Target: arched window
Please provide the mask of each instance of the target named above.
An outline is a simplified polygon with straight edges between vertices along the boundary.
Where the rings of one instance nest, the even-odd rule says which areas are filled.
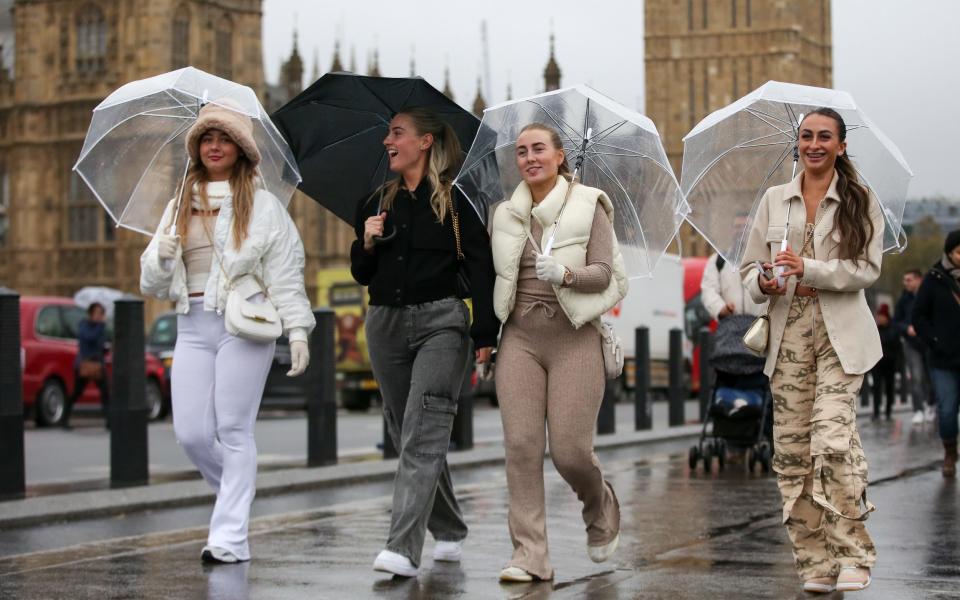
[[[229,80],[233,75],[232,71],[233,63],[233,28],[232,19],[227,15],[223,15],[216,26],[215,47],[215,64],[218,75]]]
[[[187,5],[181,4],[176,10],[173,20],[172,29],[171,63],[172,69],[178,69],[190,65],[190,12]]]
[[[106,23],[103,13],[99,7],[93,4],[88,4],[81,8],[77,14],[76,21],[76,47],[75,58],[76,70],[82,74],[91,74],[104,72],[106,68]]]

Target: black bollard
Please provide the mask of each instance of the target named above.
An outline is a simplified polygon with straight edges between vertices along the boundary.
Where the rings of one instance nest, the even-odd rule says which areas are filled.
[[[110,428],[110,439],[111,487],[123,487],[147,484],[149,479],[148,460],[148,411],[145,398],[146,387],[145,372],[144,300],[134,297],[124,297],[114,302],[114,341],[112,349],[112,384],[109,406],[105,412]]]
[[[635,378],[634,398],[635,406],[635,430],[650,430],[652,426],[652,405],[649,398],[650,380],[650,356],[649,329],[645,327],[638,327],[635,331],[635,356],[634,360]]]
[[[473,407],[474,393],[472,382],[472,378],[474,370],[474,358],[473,346],[471,342],[459,395],[457,411],[455,416],[451,436],[452,447],[456,450],[466,450],[472,448],[474,444],[473,417]]]
[[[619,386],[619,379],[615,380],[606,380],[605,385],[604,392],[597,419],[597,434],[611,434],[615,433],[616,427],[616,391]]]
[[[683,382],[683,376],[682,329],[674,328],[669,331],[669,427],[684,425],[685,413],[685,398]]]
[[[9,499],[22,498],[25,493],[24,413],[22,394],[20,339],[20,319],[19,294],[6,288],[0,288],[0,499]]]
[[[304,377],[307,413],[307,467],[335,464],[337,460],[337,409],[335,367],[335,313],[329,309],[318,309],[313,311],[317,323],[309,339],[311,360]]]
[[[700,419],[702,423],[705,420],[712,396],[713,380],[713,370],[710,366],[709,360],[712,352],[712,345],[713,339],[709,328],[705,327],[700,329],[698,334],[699,356],[699,372],[700,386],[699,390],[700,412]]]
[[[389,434],[386,417],[384,415],[383,424],[383,438],[382,455],[384,460],[389,459],[398,458],[399,454],[397,449],[393,442],[393,440]]]

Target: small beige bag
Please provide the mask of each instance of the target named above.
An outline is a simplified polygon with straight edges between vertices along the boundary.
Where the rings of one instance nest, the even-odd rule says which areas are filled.
[[[745,333],[742,339],[745,346],[753,352],[759,355],[766,354],[769,341],[770,322],[768,313],[756,318]]]

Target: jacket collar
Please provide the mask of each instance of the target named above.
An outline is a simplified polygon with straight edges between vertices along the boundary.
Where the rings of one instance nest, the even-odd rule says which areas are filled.
[[[531,216],[535,217],[544,229],[553,222],[560,211],[569,186],[568,180],[560,175],[555,186],[539,204],[534,205],[530,188],[525,181],[521,181],[511,197],[509,206],[511,211],[523,222],[527,222]]]
[[[796,198],[802,200],[802,179],[804,175],[804,171],[800,171],[787,185],[784,197],[784,202],[789,202]],[[831,199],[835,201],[840,202],[839,196],[837,192],[838,173],[834,170],[832,179],[827,191],[825,198]]]

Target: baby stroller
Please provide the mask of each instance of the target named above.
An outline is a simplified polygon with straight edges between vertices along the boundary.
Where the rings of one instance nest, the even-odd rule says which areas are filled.
[[[716,373],[716,377],[710,402],[699,442],[689,449],[689,465],[692,471],[702,459],[704,470],[710,473],[714,456],[720,470],[724,469],[728,447],[746,451],[746,463],[752,473],[758,464],[764,473],[769,472],[772,458],[772,402],[768,379],[763,372],[765,358],[752,353],[743,345],[742,337],[756,317],[741,314],[729,316],[719,322],[709,360]]]

